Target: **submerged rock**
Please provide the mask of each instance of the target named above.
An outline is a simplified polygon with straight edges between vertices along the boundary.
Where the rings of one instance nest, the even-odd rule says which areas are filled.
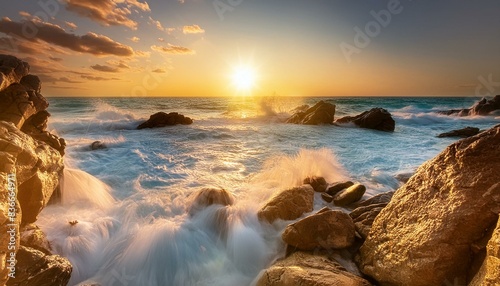
[[[437,137],[441,138],[448,137],[458,137],[465,138],[470,137],[476,135],[480,132],[480,129],[479,128],[471,127],[464,127],[466,128],[455,130],[453,130],[449,132],[439,134]]]
[[[335,111],[335,105],[322,101],[320,101],[312,107],[307,109],[308,110],[303,111],[299,109],[296,113],[286,120],[286,123],[302,124],[309,125],[332,124],[334,119]]]
[[[298,285],[307,286],[330,286],[334,285],[343,286],[370,286],[371,284],[364,279],[349,272],[337,262],[325,255],[315,255],[305,252],[298,251],[283,259],[278,261],[263,272],[256,282],[255,286],[294,286]]]
[[[330,249],[335,249],[348,248],[354,243],[355,235],[355,227],[353,221],[349,215],[340,211],[336,211],[325,208],[317,213],[304,218],[286,227],[282,235],[283,241],[289,245],[301,250],[312,250],[317,248]]]
[[[106,149],[107,147],[105,143],[101,141],[95,141],[90,145],[90,149],[93,150],[95,150]]]
[[[258,218],[262,221],[266,221],[272,224],[276,219],[289,220],[293,220],[298,218],[304,214],[313,211],[314,191],[310,185],[302,185],[302,186],[283,191],[271,198],[258,212]]]
[[[395,129],[395,122],[390,113],[386,110],[382,108],[375,108],[364,112],[356,116],[346,116],[336,120],[335,123],[340,124],[353,123],[359,127],[389,132],[393,132]]]
[[[26,285],[49,286],[66,286],[71,278],[72,266],[67,259],[57,255],[46,255],[42,252],[32,248],[21,246],[16,256],[17,261],[15,278],[9,279],[6,285],[9,286]]]
[[[176,112],[167,113],[163,112],[159,112],[150,116],[148,120],[138,126],[137,129],[152,128],[156,128],[160,127],[171,126],[180,124],[184,125],[188,125],[193,123],[192,119]]]
[[[500,210],[500,173],[498,169],[500,165],[500,125],[470,138],[461,140],[451,145],[438,156],[419,167],[415,175],[404,185],[397,190],[391,201],[376,218],[365,242],[360,250],[361,258],[360,268],[366,274],[374,278],[382,285],[406,285],[410,286],[431,285],[442,285],[448,282],[458,281],[465,285],[465,281],[471,279],[466,275],[471,266],[471,257],[474,242],[482,239],[488,230],[495,226]]]
[[[341,191],[334,196],[334,201],[335,205],[340,206],[347,206],[351,204],[360,200],[363,196],[366,190],[365,186],[361,184],[355,184],[342,191]]]
[[[327,184],[326,180],[322,177],[319,177],[314,176],[304,179],[303,183],[306,184],[308,184],[312,186],[315,192],[324,192],[326,189],[328,184]]]
[[[193,195],[191,202],[188,208],[188,213],[192,216],[211,205],[215,205],[228,206],[234,204],[234,199],[233,195],[229,192],[223,189],[213,188],[203,188],[198,192]]]

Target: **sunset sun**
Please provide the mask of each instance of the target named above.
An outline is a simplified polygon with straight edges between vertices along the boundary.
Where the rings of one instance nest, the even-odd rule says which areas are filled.
[[[234,69],[232,76],[232,82],[233,84],[238,90],[243,91],[250,91],[255,85],[256,80],[256,76],[255,72],[252,68],[245,66],[241,66]]]

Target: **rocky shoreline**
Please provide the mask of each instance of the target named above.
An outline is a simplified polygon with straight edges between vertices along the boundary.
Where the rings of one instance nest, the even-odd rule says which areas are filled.
[[[281,235],[281,240],[287,247],[286,254],[263,270],[253,283],[262,286],[281,285],[407,285],[411,286],[436,285],[500,285],[500,172],[500,124],[486,131],[452,132],[451,135],[469,137],[454,143],[433,159],[425,163],[395,192],[384,193],[360,202],[366,190],[365,186],[351,182],[328,182],[322,177],[306,177],[301,185],[280,192],[263,204],[256,215],[261,224],[273,225],[285,221],[287,225]],[[47,131],[48,103],[41,94],[41,83],[37,77],[29,74],[29,64],[11,56],[0,55],[0,233],[0,285],[66,285],[71,277],[72,266],[66,258],[52,254],[50,244],[36,224],[36,219],[41,210],[60,195],[58,186],[62,175],[65,141]],[[335,120],[335,105],[321,101],[312,107],[302,106],[286,123],[313,125],[322,124],[345,126],[350,125],[393,133],[396,124],[389,112],[381,108],[375,108],[355,116],[348,116]],[[236,199],[228,190],[205,188],[191,196],[186,215],[193,216],[208,206],[219,208],[211,226],[223,242],[227,238],[228,209]],[[193,123],[192,119],[181,114],[160,112],[151,116],[150,120],[140,125],[138,129]],[[324,199],[328,206],[314,213],[314,199]],[[490,110],[497,100],[483,101],[480,110]],[[15,259],[15,279],[10,279],[12,255]],[[95,150],[107,147],[97,140],[90,147]]]

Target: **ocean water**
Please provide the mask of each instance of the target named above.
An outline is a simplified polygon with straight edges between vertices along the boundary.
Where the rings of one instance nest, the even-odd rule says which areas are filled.
[[[366,198],[379,193],[397,189],[401,184],[394,176],[413,172],[419,165],[435,156],[456,139],[435,137],[440,133],[469,126],[486,129],[500,122],[500,115],[464,117],[438,115],[435,111],[470,107],[479,98],[291,98],[279,97],[257,98],[234,97],[230,98],[50,98],[50,129],[67,140],[62,203],[44,208],[37,222],[46,233],[56,253],[69,258],[74,268],[70,284],[133,285],[250,285],[263,269],[285,252],[279,235],[288,222],[277,222],[272,225],[260,223],[256,216],[259,207],[277,191],[299,185],[304,178],[312,175],[323,176],[330,182],[348,179],[367,185]],[[324,99],[337,105],[336,117],[358,114],[374,107],[383,107],[392,114],[396,122],[396,132],[389,133],[357,128],[330,126],[305,126],[282,123],[296,107]],[[193,193],[205,187],[221,187],[234,194],[236,201],[228,210],[228,237],[221,240],[212,223],[216,218],[217,207],[213,206],[192,217],[185,213]],[[158,111],[181,113],[194,119],[193,125],[136,130],[136,126]],[[89,144],[98,140],[104,142],[108,148],[92,151]],[[315,199],[315,211],[326,205],[318,195]],[[77,220],[74,226],[68,223]]]

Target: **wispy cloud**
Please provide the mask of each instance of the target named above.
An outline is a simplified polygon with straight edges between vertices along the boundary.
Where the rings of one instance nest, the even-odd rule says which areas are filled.
[[[138,43],[140,40],[140,38],[135,36],[131,38],[128,39],[135,43]]]
[[[159,68],[157,69],[152,70],[153,73],[166,73],[166,70],[164,69]]]
[[[194,34],[203,33],[206,31],[203,29],[198,25],[189,25],[187,26],[183,26],[182,30],[184,34]]]
[[[104,81],[117,80],[121,80],[118,78],[108,78],[97,76],[81,75],[81,78],[88,80],[95,81]]]
[[[169,54],[186,55],[190,55],[195,54],[195,51],[185,47],[169,44],[166,46],[167,47],[154,45],[150,47],[152,50]]]
[[[118,68],[109,66],[96,64],[97,65],[92,65],[91,68],[98,71],[111,73],[115,73],[119,72],[119,70]]]
[[[130,56],[134,55],[134,50],[130,47],[115,41],[108,37],[90,32],[82,36],[78,36],[74,34],[68,33],[60,26],[44,22],[35,21],[33,20],[18,22],[13,21],[7,18],[3,18],[0,22],[0,32],[7,34],[13,34],[22,39],[32,42],[39,40],[66,48],[78,52],[92,54],[98,56],[114,55],[117,56]],[[30,34],[26,36],[26,27],[32,27],[36,28],[36,33]]]

